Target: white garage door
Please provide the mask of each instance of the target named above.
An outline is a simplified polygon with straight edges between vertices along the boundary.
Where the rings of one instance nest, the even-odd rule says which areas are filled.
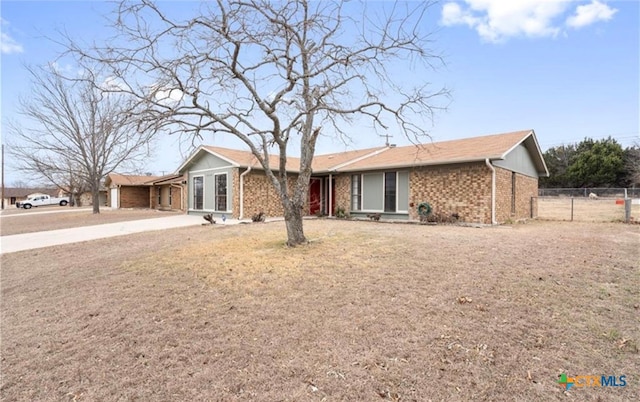
[[[118,190],[117,188],[113,188],[112,187],[110,196],[111,202],[110,208],[118,208]]]

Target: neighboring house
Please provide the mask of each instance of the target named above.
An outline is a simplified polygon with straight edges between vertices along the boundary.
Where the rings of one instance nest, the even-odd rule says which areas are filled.
[[[183,210],[185,193],[184,184],[184,178],[180,175],[155,176],[145,175],[127,175],[112,173],[107,176],[105,181],[105,185],[108,189],[107,198],[107,205],[113,208],[148,208],[164,210]]]
[[[186,191],[185,187],[186,183],[185,179],[183,175],[174,174],[172,175],[163,176],[147,182],[151,185],[151,208],[162,210],[184,210],[184,206],[186,205]]]
[[[3,208],[14,207],[17,202],[25,200],[29,195],[38,193],[39,194],[45,194],[49,195],[53,197],[58,197],[58,190],[54,188],[26,188],[4,187],[4,199]]]
[[[112,173],[107,176],[105,182],[105,186],[108,190],[107,197],[107,203],[110,208],[151,208],[151,184],[148,182],[158,179],[160,176],[140,175],[125,175]]]
[[[93,206],[93,196],[90,191],[86,191],[79,195],[79,206]],[[107,206],[107,189],[103,187],[99,191],[99,206]],[[67,187],[64,189],[58,190],[58,197],[65,197],[70,198],[70,193]]]
[[[338,207],[351,215],[364,217],[371,213],[380,213],[384,219],[419,219],[417,208],[422,202],[428,202],[435,212],[459,215],[462,221],[488,224],[537,216],[536,198],[539,177],[549,175],[533,130],[402,147],[390,146],[315,156],[308,201],[304,208],[305,215],[322,214],[333,215]],[[185,175],[187,183],[187,209],[190,214],[212,213],[242,219],[261,211],[270,216],[283,216],[283,211],[279,197],[259,164],[250,152],[202,145],[178,168],[178,174]],[[297,176],[300,159],[292,157],[286,162],[291,186]],[[272,155],[269,164],[274,171],[278,166],[278,155]]]

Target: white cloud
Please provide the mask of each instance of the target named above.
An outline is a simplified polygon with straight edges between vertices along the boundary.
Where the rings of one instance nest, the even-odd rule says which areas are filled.
[[[609,21],[618,10],[612,8],[607,5],[596,0],[593,0],[590,4],[586,5],[577,6],[575,13],[566,20],[566,24],[570,27],[578,29],[599,21]]]
[[[130,91],[130,87],[122,79],[115,77],[107,77],[100,86],[101,89],[106,91],[113,92],[125,92]]]
[[[0,52],[3,54],[21,53],[24,51],[23,46],[14,40],[9,34],[5,32],[5,28],[10,24],[6,20],[2,19],[0,21],[1,22],[2,30],[0,38]]]
[[[459,1],[450,1],[444,4],[442,10],[441,23],[446,26],[465,25],[477,31],[482,40],[489,42],[503,42],[512,37],[556,37],[562,30],[562,21],[565,13],[573,2],[569,0],[463,0]],[[599,20],[609,20],[617,10],[612,9],[597,0],[593,0],[590,4],[576,7],[575,14],[566,21],[567,25],[574,27],[581,27]]]

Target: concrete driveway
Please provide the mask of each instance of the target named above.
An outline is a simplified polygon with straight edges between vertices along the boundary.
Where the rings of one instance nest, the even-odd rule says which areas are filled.
[[[9,253],[52,246],[125,235],[141,232],[200,225],[205,222],[201,216],[185,215],[121,222],[48,231],[13,235],[0,237],[0,254]],[[230,225],[238,222],[234,220],[228,220],[223,223],[218,220],[218,224]]]

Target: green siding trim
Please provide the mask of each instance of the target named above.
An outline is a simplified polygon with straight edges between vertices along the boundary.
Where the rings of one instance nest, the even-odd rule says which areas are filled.
[[[227,175],[227,211],[216,211],[216,213],[226,213],[228,216],[233,210],[233,173],[234,167],[228,167],[230,168],[207,171],[200,173],[196,173],[189,171],[188,178],[188,200],[187,205],[189,211],[193,211],[193,177],[201,176],[204,177],[204,181],[203,210],[201,212],[206,213],[210,213],[214,212],[215,206],[215,190],[214,175],[225,174]]]
[[[203,151],[201,157],[192,162],[190,167],[188,168],[189,172],[195,172],[207,170],[212,169],[217,169],[227,167],[233,167],[230,163],[224,160],[213,155],[206,151]]]
[[[381,213],[381,219],[396,220],[409,220],[409,213]],[[357,211],[353,211],[349,214],[352,218],[365,219],[370,219],[365,215],[369,214],[367,212]]]
[[[536,168],[526,147],[522,144],[520,144],[509,153],[506,155],[504,160],[497,160],[493,161],[493,165],[504,168],[508,170],[523,174],[531,177],[538,178],[539,176]]]

